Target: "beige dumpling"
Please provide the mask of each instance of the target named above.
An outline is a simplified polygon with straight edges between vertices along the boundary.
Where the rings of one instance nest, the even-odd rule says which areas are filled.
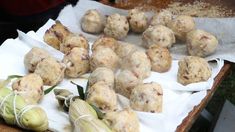
[[[43,37],[44,41],[45,42],[49,45],[58,50],[60,49],[60,45],[61,41],[60,40],[52,30],[46,30],[46,31]]]
[[[92,47],[92,51],[94,51],[100,48],[104,48],[104,47],[112,49],[114,51],[115,51],[118,45],[118,41],[116,39],[109,37],[102,37],[98,38],[93,44]]]
[[[106,67],[113,70],[114,72],[117,68],[119,63],[119,59],[115,52],[112,49],[108,48],[100,48],[100,49],[95,51],[91,56],[90,61],[90,65],[91,71],[93,71],[97,68],[100,67]]]
[[[75,47],[83,48],[87,50],[89,50],[89,45],[87,40],[84,36],[80,34],[80,35],[75,34],[71,34],[65,38],[63,42],[64,43],[61,43],[60,47],[60,51],[66,54],[67,53],[73,49]]]
[[[187,41],[186,39],[187,48],[189,55],[203,57],[205,57],[215,52],[216,49],[218,45],[218,41],[215,36],[205,31],[201,30],[193,30],[187,34]]]
[[[64,74],[65,66],[61,63],[57,61],[53,58],[47,58],[45,59],[44,59],[40,62],[38,64],[36,68],[34,73],[38,74],[43,79],[43,83],[46,85],[50,85],[51,86],[55,85],[59,83],[63,80],[64,76]]]
[[[151,72],[151,64],[149,59],[145,53],[146,52],[140,51],[138,51],[138,50],[134,52],[125,58],[121,64],[122,69],[126,69],[132,71],[135,76],[141,79],[144,79],[150,76]]]
[[[130,54],[137,50],[137,47],[134,45],[129,43],[123,42],[122,42],[117,46],[116,53],[120,58],[120,60],[122,60]]]
[[[186,34],[191,31],[195,29],[195,24],[194,20],[191,16],[181,15],[179,16],[174,19],[169,23],[168,27],[172,29],[177,39],[182,40],[180,41],[185,41],[186,39]]]
[[[120,94],[128,98],[130,97],[131,92],[134,87],[142,83],[142,80],[140,79],[131,72],[132,71],[126,70],[121,71],[116,77],[115,80],[115,91]]]
[[[96,83],[97,82],[101,81],[105,82],[109,87],[110,85],[110,88],[113,88],[114,86],[114,73],[111,69],[104,67],[99,67],[95,69],[90,75],[89,80],[88,78],[89,85],[90,87]]]
[[[151,66],[153,71],[162,73],[163,72],[167,72],[171,67],[172,62],[172,58],[170,53],[168,49],[166,48],[161,47],[157,45],[154,45],[150,46],[148,50],[147,49],[146,53],[148,56],[151,62]]]
[[[172,21],[173,17],[173,15],[170,11],[166,10],[162,10],[158,13],[154,13],[156,14],[152,17],[150,24],[151,26],[162,25],[166,26]]]
[[[178,72],[177,76],[178,82],[184,85],[190,84],[191,83],[195,83],[203,81],[207,81],[211,76],[211,69],[208,63],[205,59],[199,57],[191,56],[187,56],[178,62],[179,68],[178,67]]]
[[[158,113],[162,112],[163,96],[163,91],[161,86],[157,83],[147,83],[138,86],[133,89],[131,94],[130,97],[130,105],[132,109],[139,111],[149,112],[154,113]]]
[[[99,33],[103,31],[105,23],[105,19],[103,15],[95,9],[90,9],[92,10],[88,10],[84,15],[81,20],[81,26],[83,31],[90,33]]]
[[[89,104],[92,104],[104,111],[106,112],[109,111],[113,111],[117,109],[117,97],[113,89],[108,86],[104,81],[100,81],[88,88],[87,94],[88,92],[86,100]]]
[[[47,58],[51,57],[49,53],[46,50],[36,47],[32,48],[24,57],[24,65],[29,72],[34,72],[35,69],[38,63],[44,59]]]
[[[104,117],[103,121],[113,130],[111,131],[118,132],[138,132],[140,131],[140,127],[138,117],[136,113],[132,110],[130,108],[126,108],[124,109],[119,111],[111,112],[107,112]]]
[[[43,82],[42,78],[38,75],[33,73],[26,75],[23,77],[19,79],[12,84],[12,89],[18,91],[19,93],[24,99],[28,104],[36,104],[40,101],[44,94],[43,87]]]
[[[129,24],[126,17],[120,15],[116,13],[111,15],[107,18],[106,24],[104,30],[104,34],[108,36],[112,37],[116,39],[120,39],[118,40],[125,38],[127,36],[129,29]]]
[[[162,25],[158,25],[154,26],[151,26],[145,31],[144,32],[142,36],[143,43],[142,41],[143,46],[147,48],[154,44],[158,45],[162,47],[170,48],[171,47],[174,42],[175,44],[175,37],[173,31],[167,27],[166,27]]]
[[[130,26],[131,30],[134,32],[138,33],[142,33],[148,26],[148,20],[144,12],[141,11],[137,9],[131,9],[133,10],[129,10],[128,13],[128,19]]]
[[[78,48],[76,47],[74,48],[69,52],[65,55],[62,61],[66,66],[65,73],[66,76],[74,78],[78,77],[88,72],[89,70],[89,55],[87,50],[83,48]]]
[[[45,33],[43,38],[46,43],[51,46],[54,47],[54,48],[59,50],[60,44],[70,33],[71,35],[71,32],[66,28],[68,27],[66,27],[58,21],[56,21],[56,23],[49,28]]]

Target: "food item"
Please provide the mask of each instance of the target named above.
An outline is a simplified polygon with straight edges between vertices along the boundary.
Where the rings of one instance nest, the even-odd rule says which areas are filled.
[[[103,120],[104,120],[106,124],[107,124],[111,127],[112,131],[117,132],[138,132],[140,131],[140,127],[138,118],[135,112],[129,108],[126,108],[120,111],[110,112],[106,113]]]
[[[47,58],[38,63],[38,64],[36,68],[34,73],[38,74],[43,79],[43,83],[46,85],[55,85],[62,81],[64,77],[64,74],[65,66],[61,63],[57,61],[53,58]]]
[[[58,21],[56,21],[54,25],[50,26],[52,27],[48,29],[45,33],[43,38],[45,42],[56,49],[59,49],[60,45],[61,41],[62,43],[64,39],[70,34],[72,33],[66,28],[68,27],[66,27]]]
[[[86,11],[86,13],[84,15],[81,20],[81,26],[83,31],[90,33],[99,33],[103,31],[105,23],[105,19],[103,15],[95,9],[93,9]]]
[[[90,75],[89,80],[88,78],[89,86],[89,87],[93,86],[96,83],[100,81],[102,81],[106,83],[110,88],[113,88],[114,86],[114,73],[111,69],[104,67],[99,67],[95,69]]]
[[[216,49],[218,45],[218,41],[215,36],[205,31],[201,30],[193,30],[187,34],[187,39],[186,41],[188,53],[193,56],[205,57],[215,52]]]
[[[121,42],[118,46],[116,50],[116,54],[120,57],[120,60],[122,60],[130,54],[137,50],[137,47],[134,45],[129,43],[123,42]]]
[[[112,37],[116,39],[122,39],[126,37],[129,30],[129,24],[125,16],[120,16],[122,15],[116,13],[114,14],[113,14],[109,16],[108,16],[104,30],[104,34],[108,36]]]
[[[140,79],[144,79],[150,76],[151,70],[151,64],[149,59],[145,53],[146,52],[140,51],[138,51],[138,50],[134,52],[124,59],[121,65],[122,69],[126,69],[131,71],[136,77]]]
[[[46,131],[48,128],[48,121],[46,113],[39,107],[31,107],[33,106],[27,104],[23,98],[19,95],[18,95],[9,89],[10,88],[1,87],[0,90],[0,98],[1,96],[0,105],[0,115],[4,120],[7,124],[13,125],[17,125],[22,128],[35,131]],[[15,103],[15,108],[14,106]]]
[[[98,118],[98,117],[95,110],[86,102],[80,99],[76,99],[75,101],[71,102],[69,109],[69,116],[72,121],[75,120],[81,116],[85,115],[89,115],[93,117]]]
[[[12,84],[12,89],[18,91],[20,96],[22,96],[27,104],[34,104],[38,103],[43,96],[43,82],[42,78],[38,75],[33,73],[31,73],[19,79]]]
[[[177,81],[182,84],[185,85],[192,83],[200,82],[203,81],[207,81],[211,76],[212,72],[210,67],[208,63],[205,59],[198,57],[192,56],[189,56],[185,57],[181,60],[178,63],[179,66],[177,76]]]
[[[169,48],[171,47],[174,42],[175,44],[175,38],[174,34],[172,30],[162,25],[157,25],[155,26],[151,26],[145,31],[144,32],[142,36],[142,40],[143,40],[142,44],[147,48],[151,46],[152,45],[158,45],[164,47]]]
[[[83,48],[87,50],[89,50],[89,46],[88,42],[84,36],[80,34],[80,35],[75,34],[71,34],[65,38],[63,42],[64,43],[61,43],[60,47],[60,51],[66,54],[70,51],[75,47]]]
[[[163,91],[161,86],[157,83],[144,83],[146,84],[139,85],[135,87],[132,91],[131,95],[130,96],[130,104],[131,108],[138,111],[142,111],[154,113],[158,113],[162,112],[163,96]]]
[[[66,66],[65,73],[66,76],[71,77],[73,78],[78,77],[88,72],[90,67],[89,66],[89,55],[87,50],[83,48],[78,48],[76,47],[74,48],[69,52],[65,55],[62,61]]]
[[[112,49],[114,51],[115,51],[118,45],[118,41],[116,39],[109,37],[105,37],[103,36],[99,38],[93,43],[92,48],[92,50],[93,52],[98,49],[100,48],[104,48],[104,47]]]
[[[142,82],[143,81],[136,76],[131,71],[127,70],[124,70],[122,71],[116,76],[115,81],[115,91],[120,94],[128,98],[130,97],[131,92],[134,87],[141,84]]]
[[[105,67],[109,68],[113,70],[116,70],[118,65],[119,59],[115,52],[109,48],[100,48],[100,49],[92,53],[94,54],[91,55],[90,62],[90,67],[91,71],[94,71],[96,68],[101,67]]]
[[[131,9],[133,10],[129,10],[128,13],[128,19],[130,26],[131,30],[134,32],[138,33],[142,33],[148,26],[148,20],[144,12],[141,11],[137,9]]]
[[[34,72],[35,69],[38,63],[44,59],[47,58],[51,57],[49,53],[45,50],[37,47],[33,47],[24,57],[24,65],[29,72]]]
[[[74,131],[83,132],[111,132],[111,130],[107,127],[105,123],[98,119],[98,117],[95,110],[87,103],[85,101],[78,99],[74,100],[76,101],[71,102],[71,104],[69,108],[69,117],[75,128],[74,127]]]
[[[79,96],[74,96],[73,93],[72,93],[66,89],[54,89],[54,94],[59,104],[63,109],[63,110],[67,112],[69,109],[70,103],[75,99],[79,98]]]
[[[90,104],[94,105],[100,109],[106,112],[109,111],[113,111],[117,109],[117,97],[113,89],[108,86],[105,82],[101,81],[100,81],[89,87],[89,88],[87,92],[87,97],[86,101]]]
[[[177,17],[170,22],[168,26],[169,26],[170,29],[172,29],[177,39],[182,40],[180,41],[185,41],[186,39],[186,34],[191,31],[195,29],[195,24],[194,20],[191,16],[181,15]]]
[[[170,53],[168,49],[157,45],[153,45],[151,46],[150,46],[146,53],[148,56],[151,62],[151,68],[153,71],[163,73],[161,72],[166,72],[171,68],[172,58]]]
[[[167,26],[169,22],[170,23],[172,21],[173,17],[173,15],[170,11],[166,10],[162,10],[158,13],[155,13],[153,17],[152,18],[151,22],[150,23],[151,26],[162,25]]]
[[[55,32],[51,30],[46,30],[46,31],[43,37],[44,41],[45,42],[49,45],[58,50],[59,50],[61,41],[60,40],[58,37],[59,36],[56,36]]]

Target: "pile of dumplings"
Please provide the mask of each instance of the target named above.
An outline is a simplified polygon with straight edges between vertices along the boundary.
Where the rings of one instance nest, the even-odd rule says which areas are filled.
[[[34,48],[25,55],[25,66],[28,71],[40,76],[44,84],[49,85],[54,85],[60,83],[64,77],[71,78],[77,78],[86,73],[92,72],[88,79],[88,88],[86,101],[106,113],[118,111],[118,101],[116,93],[123,95],[130,100],[130,106],[133,110],[157,113],[162,112],[163,92],[161,85],[155,82],[147,83],[143,83],[143,80],[147,78],[151,75],[151,71],[162,73],[167,72],[171,69],[172,57],[169,49],[178,41],[186,43],[189,56],[185,57],[179,61],[179,67],[177,77],[178,82],[184,85],[208,80],[211,75],[211,69],[207,61],[203,58],[215,52],[218,42],[215,36],[203,30],[197,29],[193,18],[189,16],[174,16],[171,12],[164,10],[156,14],[149,20],[145,13],[137,9],[133,9],[128,12],[128,16],[124,16],[117,13],[110,15],[106,17],[96,9],[92,9],[87,11],[81,19],[81,27],[83,31],[92,34],[103,34],[94,41],[90,48],[88,41],[83,35],[79,35],[71,32],[63,25],[58,21],[49,29],[45,33],[44,40],[47,44],[64,53],[64,57],[61,62],[55,59],[42,49],[38,48]],[[140,50],[136,45],[117,40],[124,40],[130,31],[138,34],[142,34],[142,46],[146,48],[146,51]],[[134,127],[139,125],[132,124]]]
[[[189,56],[194,56],[189,58],[198,63],[202,62],[197,60],[206,57],[214,53],[218,45],[218,40],[214,35],[210,33],[200,29],[196,29],[196,25],[194,20],[191,16],[181,15],[177,16],[173,15],[170,11],[166,10],[162,10],[159,12],[154,14],[150,20],[143,11],[136,9],[129,10],[127,16],[121,15],[116,13],[109,15],[104,21],[105,17],[99,11],[95,9],[90,9],[82,18],[81,23],[81,27],[84,32],[87,32],[86,25],[90,25],[89,27],[93,26],[93,29],[99,29],[99,31],[89,32],[93,34],[102,33],[106,36],[114,38],[118,40],[124,40],[127,36],[130,31],[137,34],[142,34],[142,46],[146,48],[146,53],[151,63],[151,69],[156,72],[167,72],[171,67],[172,58],[169,50],[177,41],[182,42],[186,44],[186,48]],[[197,72],[202,79],[196,79],[188,78],[184,76],[178,75],[178,82],[184,85],[188,84],[207,80],[211,76],[211,72],[207,73],[204,78],[201,72],[193,71],[191,72]],[[127,64],[131,58],[135,60],[135,54],[132,54],[128,59],[124,60],[122,67],[132,67],[131,64]],[[135,74],[141,74],[141,76],[146,77],[148,73],[141,73],[134,71]],[[186,72],[189,67],[181,67],[180,63],[179,66]],[[200,65],[204,70],[208,69],[208,65],[204,66]],[[186,83],[180,80],[187,80],[188,83]],[[97,15],[91,15],[90,12],[92,12]],[[182,61],[186,60],[186,58],[181,60]],[[198,68],[199,65],[195,66]],[[101,22],[98,24],[96,23]]]

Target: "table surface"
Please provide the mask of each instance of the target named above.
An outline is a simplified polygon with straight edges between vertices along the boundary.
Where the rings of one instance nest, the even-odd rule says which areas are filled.
[[[181,125],[178,126],[176,131],[179,132],[185,132],[189,130],[197,118],[200,114],[202,110],[206,107],[207,103],[209,102],[216,90],[217,90],[218,86],[226,76],[227,74],[231,69],[231,63],[226,62],[225,64],[215,79],[215,81],[213,87],[211,89],[207,91],[207,95],[202,101],[199,105],[195,106],[194,108],[182,122]],[[26,131],[14,126],[12,126],[6,125],[2,119],[0,119],[0,131],[3,132],[19,132]],[[231,4],[229,5],[235,9],[235,1],[234,2],[234,6],[231,6]],[[100,0],[106,3],[107,5],[107,0]],[[234,1],[232,0],[224,0],[226,1]]]

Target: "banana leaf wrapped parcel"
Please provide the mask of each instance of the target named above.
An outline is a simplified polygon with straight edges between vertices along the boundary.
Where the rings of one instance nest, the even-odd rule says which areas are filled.
[[[28,105],[22,97],[18,95],[18,93],[9,89],[5,87],[0,87],[0,117],[2,117],[5,121],[8,124],[13,125],[17,125],[22,128],[24,129],[36,131],[44,131],[48,129],[48,120],[45,111],[39,107],[35,105]]]

